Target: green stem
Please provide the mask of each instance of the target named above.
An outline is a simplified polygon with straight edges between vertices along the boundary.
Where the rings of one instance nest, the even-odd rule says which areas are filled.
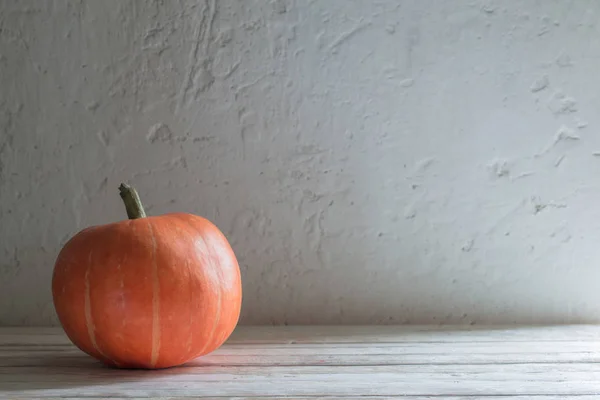
[[[138,194],[136,190],[132,187],[126,184],[122,183],[119,187],[120,195],[125,205],[127,214],[129,219],[135,219],[147,217],[145,211]]]

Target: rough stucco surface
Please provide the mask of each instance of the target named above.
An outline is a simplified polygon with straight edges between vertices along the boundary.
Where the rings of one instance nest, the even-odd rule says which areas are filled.
[[[447,323],[600,321],[600,135],[600,76],[600,1],[344,1],[5,1],[0,2],[0,324],[55,324],[50,282],[54,259],[67,238],[86,226],[119,220],[126,216],[116,189],[121,180],[135,184],[152,215],[176,210],[197,213],[214,221],[230,239],[240,261],[244,284],[243,323]]]

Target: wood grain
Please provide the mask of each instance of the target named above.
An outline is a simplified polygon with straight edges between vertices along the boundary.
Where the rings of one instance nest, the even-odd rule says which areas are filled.
[[[454,327],[389,327],[240,327],[223,347],[211,354],[177,368],[155,371],[120,370],[105,368],[72,346],[59,328],[0,328],[0,398],[263,398],[345,398],[452,399],[514,399],[518,400],[583,399],[600,398],[600,326],[458,328]]]

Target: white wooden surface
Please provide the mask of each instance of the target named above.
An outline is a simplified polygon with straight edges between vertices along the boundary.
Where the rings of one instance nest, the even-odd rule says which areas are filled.
[[[277,398],[312,399],[326,397],[330,399],[376,399],[400,397],[410,400],[437,399],[512,399],[517,400],[600,399],[600,326],[567,326],[557,327],[501,328],[369,327],[240,327],[221,349],[182,367],[158,371],[136,371],[105,368],[72,346],[59,328],[0,328],[0,397],[5,398]]]

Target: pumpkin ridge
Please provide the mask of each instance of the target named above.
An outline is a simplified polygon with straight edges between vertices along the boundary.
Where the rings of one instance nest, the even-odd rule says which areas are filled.
[[[187,347],[186,349],[188,358],[193,357],[192,348],[194,337],[193,321],[195,316],[194,309],[192,306],[194,304],[194,294],[192,276],[193,276],[190,263],[189,258],[185,257],[185,269],[188,275],[188,285],[189,303],[190,307],[188,308],[189,314],[189,333]],[[177,234],[181,234],[181,229],[179,226],[179,222],[176,218],[173,222],[174,229]]]
[[[192,323],[194,314],[191,305],[195,303],[193,303],[194,296],[194,292],[192,286],[192,282],[189,259],[188,261],[187,257],[185,263],[186,267],[186,270],[189,276],[188,281],[189,302],[190,306],[189,309],[189,324],[190,328],[189,331],[189,335],[187,347],[188,357],[191,352],[191,349],[193,341],[193,334]]]
[[[207,347],[213,343],[215,333],[220,321],[221,316],[222,300],[223,298],[222,293],[222,289],[220,285],[218,285],[218,296],[216,317],[209,338],[206,342],[204,346],[196,355],[197,356],[201,355],[205,353]],[[179,219],[186,222],[191,228],[199,234],[197,240],[201,241],[204,247],[206,256],[211,267],[217,276],[220,281],[222,277],[219,272],[219,269],[215,267],[214,260],[212,254],[209,250],[205,240],[202,233],[196,226],[186,219],[181,218]]]
[[[88,263],[84,277],[84,306],[85,322],[89,337],[91,343],[94,348],[101,356],[110,361],[116,364],[115,361],[108,357],[100,348],[97,342],[95,332],[95,326],[93,320],[91,305],[90,284],[90,272],[92,264],[92,257],[93,251],[90,250],[88,258]]]
[[[151,360],[151,367],[155,367],[158,359],[160,344],[160,300],[158,270],[158,266],[156,257],[157,255],[157,246],[153,228],[151,223],[148,219],[148,226],[150,234],[152,246],[152,279],[153,285],[152,308],[152,337]]]

